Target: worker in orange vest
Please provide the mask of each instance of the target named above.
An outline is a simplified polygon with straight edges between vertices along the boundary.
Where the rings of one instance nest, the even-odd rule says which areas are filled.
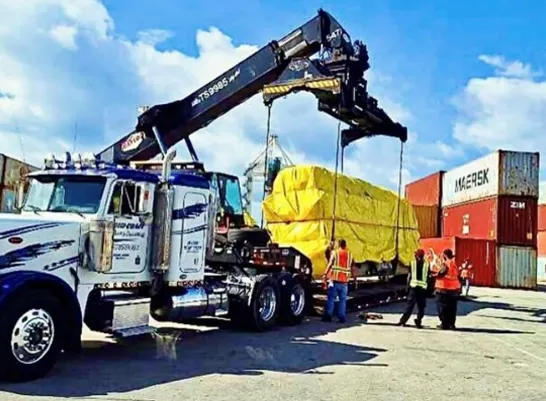
[[[461,283],[462,287],[464,290],[465,297],[469,296],[468,295],[469,290],[470,286],[470,282],[473,278],[473,267],[469,260],[469,258],[466,258],[461,267],[460,271]]]
[[[343,239],[338,240],[338,249],[332,250],[327,268],[324,277],[327,284],[327,305],[322,321],[331,322],[334,310],[334,306],[336,297],[339,299],[337,315],[340,323],[346,322],[346,304],[348,289],[348,285],[351,275],[356,284],[357,275],[352,254],[347,248],[347,242]]]
[[[459,279],[459,270],[455,260],[455,256],[450,248],[443,251],[442,260],[442,264],[436,275],[435,287],[437,308],[439,317],[441,323],[438,327],[444,330],[455,330],[456,317],[457,311],[457,303],[461,287]]]

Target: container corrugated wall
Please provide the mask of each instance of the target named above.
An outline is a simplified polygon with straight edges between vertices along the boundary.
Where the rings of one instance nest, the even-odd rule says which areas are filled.
[[[442,206],[445,207],[481,199],[494,196],[498,193],[499,173],[499,154],[496,152],[475,160],[446,172],[443,177],[442,192]]]
[[[505,288],[536,289],[537,285],[537,250],[529,247],[503,246],[497,246],[497,257],[496,280],[499,286]]]
[[[504,151],[497,151],[490,154],[448,171],[443,175],[442,194],[442,206],[449,206],[500,195],[506,195],[538,197],[539,179],[538,163],[539,159],[539,153]]]
[[[539,231],[537,234],[537,253],[539,257],[546,256],[546,231]]]
[[[497,242],[501,245],[515,245],[537,247],[537,218],[538,210],[536,197],[508,196],[500,196],[497,202]]]
[[[538,231],[546,231],[546,204],[542,204],[538,206]]]
[[[537,199],[533,197],[503,196],[494,197],[444,208],[442,212],[442,236],[462,236],[472,238],[495,240],[501,245],[515,245],[537,247]]]
[[[455,237],[446,237],[442,238],[420,239],[420,246],[428,253],[431,248],[437,254],[441,254],[445,248],[451,248],[455,254],[456,262],[461,263],[465,258],[469,258],[474,267],[474,276],[473,285],[492,287],[498,286],[496,279],[496,242],[491,240],[475,239]]]
[[[501,151],[498,152],[500,157],[499,164],[499,195],[527,196],[539,198],[539,153],[506,151]]]
[[[438,231],[439,225],[439,216],[440,210],[437,205],[429,206],[416,205],[412,205],[417,220],[419,233],[421,238],[425,238],[438,237],[439,233]]]
[[[540,255],[537,259],[537,281],[544,282],[546,282],[546,257]]]
[[[496,239],[497,209],[497,203],[495,198],[490,198],[479,201],[462,204],[444,208],[442,212],[442,235],[446,237],[461,236],[472,238],[493,240]]]
[[[441,193],[442,179],[444,171],[440,171],[406,185],[405,190],[405,197],[411,204],[423,206],[439,206],[441,202]]]
[[[455,250],[456,260],[460,263],[468,257],[474,268],[474,277],[472,281],[472,285],[479,286],[493,287],[497,286],[496,279],[496,242],[491,240],[487,240],[463,238],[456,238],[455,243]]]

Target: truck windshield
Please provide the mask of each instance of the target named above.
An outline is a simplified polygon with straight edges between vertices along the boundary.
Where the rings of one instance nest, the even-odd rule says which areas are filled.
[[[96,213],[99,207],[106,182],[106,178],[102,177],[82,176],[63,176],[45,175],[32,178],[29,192],[22,210],[27,211],[75,212],[76,213]]]

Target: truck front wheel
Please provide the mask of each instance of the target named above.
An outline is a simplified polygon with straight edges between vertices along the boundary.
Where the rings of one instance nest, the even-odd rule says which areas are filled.
[[[3,306],[0,315],[0,374],[1,379],[19,382],[33,380],[45,376],[54,366],[60,353],[64,329],[60,302],[47,292],[36,290],[16,295]]]

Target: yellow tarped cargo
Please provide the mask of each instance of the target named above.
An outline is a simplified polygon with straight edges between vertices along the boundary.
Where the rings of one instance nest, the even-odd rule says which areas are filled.
[[[313,275],[318,278],[324,273],[326,266],[325,251],[331,238],[334,195],[335,174],[323,167],[303,165],[286,168],[281,171],[274,182],[272,193],[265,199],[262,205],[267,226],[272,236],[273,241],[285,246],[292,246],[310,258],[313,264]],[[382,258],[393,260],[396,252],[396,226],[398,203],[398,196],[391,191],[378,187],[359,179],[339,175],[336,211],[336,237],[345,239],[357,262],[371,261],[380,262]],[[400,202],[399,229],[399,259],[404,264],[409,264],[419,244],[419,235],[416,218],[412,206],[402,198]]]
[[[245,212],[243,214],[245,226],[252,227],[256,226],[257,225],[255,220],[254,219],[249,213]]]

